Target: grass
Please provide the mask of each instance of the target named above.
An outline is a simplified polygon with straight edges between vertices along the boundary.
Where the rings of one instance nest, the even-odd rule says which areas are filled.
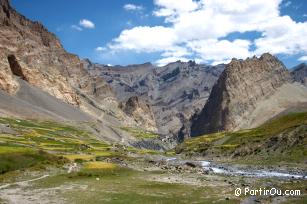
[[[115,149],[110,145],[93,137],[90,133],[75,127],[69,125],[46,121],[28,120],[23,120],[7,118],[0,118],[0,123],[8,125],[17,133],[11,134],[0,134],[0,153],[2,160],[7,162],[0,162],[1,170],[2,173],[30,167],[37,164],[42,165],[47,163],[50,158],[50,162],[59,156],[71,162],[85,163],[91,161],[102,165],[101,161],[105,160],[106,158],[123,157],[130,151],[139,154],[157,154],[162,152],[150,150],[132,148],[126,148],[117,144]],[[154,133],[133,129],[133,132],[138,134],[145,138],[153,138],[157,136]],[[48,157],[44,154],[40,155],[38,153],[40,152],[49,152]],[[91,168],[94,163],[87,163]],[[50,156],[54,154],[54,158]]]
[[[64,158],[54,156],[42,151],[28,150],[30,149],[24,148],[22,151],[21,148],[16,148],[16,151],[12,151],[12,149],[8,148],[6,149],[9,150],[5,153],[2,152],[0,155],[0,174],[3,174],[11,171],[20,170],[31,167],[42,165],[48,165],[63,164],[66,162]]]
[[[94,169],[98,170],[113,169],[117,168],[117,166],[115,164],[111,163],[104,162],[100,162],[96,161],[98,162],[88,162],[86,163],[84,168],[87,169]]]
[[[53,163],[59,155],[70,161],[81,160],[87,161],[94,160],[98,156],[105,156],[105,157],[113,155],[110,145],[96,139],[87,132],[69,125],[65,125],[53,122],[30,120],[20,120],[8,118],[0,118],[0,123],[8,125],[17,133],[13,134],[0,134],[0,174],[16,170],[44,164]]]
[[[272,120],[257,128],[232,132],[222,132],[211,134],[189,139],[175,148],[177,153],[183,152],[188,155],[197,153],[199,154],[206,155],[232,157],[234,156],[243,161],[245,156],[247,163],[254,163],[271,164],[283,162],[297,163],[306,161],[307,155],[307,149],[305,148],[307,143],[307,112],[303,113],[292,113],[282,117]]]
[[[154,139],[159,137],[159,135],[153,132],[144,130],[142,129],[130,127],[121,127],[121,129],[127,132],[132,134],[135,137],[141,139]]]
[[[66,158],[71,161],[82,160],[88,161],[94,159],[95,159],[96,156],[95,155],[85,154],[69,154],[65,155],[66,154],[62,155],[65,159]]]
[[[69,203],[83,203],[90,202],[91,204],[102,203],[111,204],[132,203],[137,204],[150,203],[169,204],[176,203],[180,204],[191,203],[240,203],[240,201],[232,196],[234,190],[226,186],[214,186],[210,185],[200,186],[184,184],[179,184],[165,183],[146,179],[153,175],[151,172],[140,172],[121,168],[117,168],[113,171],[104,170],[99,173],[94,171],[90,171],[72,175],[60,175],[52,177],[49,177],[41,181],[36,182],[32,188],[42,190],[55,188],[61,186],[64,182],[66,186],[74,186],[69,190],[60,190],[56,196],[63,197]],[[86,189],[82,188],[78,188],[78,186],[86,186]],[[225,200],[226,196],[231,198],[229,200]],[[220,193],[222,189],[224,193]]]

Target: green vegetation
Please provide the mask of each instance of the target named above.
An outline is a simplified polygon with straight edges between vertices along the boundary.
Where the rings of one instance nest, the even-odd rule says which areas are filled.
[[[121,129],[127,132],[132,134],[135,137],[141,139],[154,139],[159,137],[159,135],[155,133],[141,129],[137,128],[129,127],[121,127]]]
[[[251,179],[255,179],[254,186],[264,186],[266,181],[254,178],[239,178],[235,177],[231,178],[217,175],[193,174],[185,172],[176,174],[164,170],[150,169],[149,159],[141,156],[143,154],[154,154],[173,155],[174,151],[163,152],[116,145],[112,146],[96,139],[90,133],[71,126],[51,122],[19,120],[0,118],[0,123],[7,124],[15,131],[11,134],[0,134],[0,180],[3,184],[29,180],[29,178],[37,178],[41,175],[50,175],[40,180],[31,181],[29,185],[12,185],[2,190],[0,202],[6,202],[7,196],[15,197],[13,189],[16,189],[16,197],[23,199],[43,199],[47,201],[59,201],[64,200],[68,203],[108,203],[112,204],[123,203],[159,203],[163,204],[174,203],[240,203],[244,197],[235,197],[233,192],[236,186],[242,184],[251,185]],[[295,148],[291,146],[287,139],[286,143],[291,147],[290,153],[284,150],[286,154],[281,158],[283,159],[287,156],[292,159],[296,157],[300,160],[304,144],[297,143],[299,136],[306,133],[306,114],[289,116],[273,121],[258,128],[234,133],[218,133],[189,140],[182,144],[182,151],[186,153],[190,151],[209,152],[235,155],[237,149],[248,146],[254,155],[254,147],[268,144],[267,142],[281,133],[286,133],[295,144]],[[276,185],[274,182],[274,187],[293,189],[305,189],[306,181]],[[70,173],[61,167],[67,162],[78,162],[77,167]],[[123,167],[125,164],[137,166],[141,171],[131,169]],[[301,196],[290,201],[296,202],[300,199],[305,202],[305,197]],[[135,157],[129,157],[128,151],[139,154]],[[271,130],[274,124],[279,130]],[[30,167],[29,171],[13,171],[26,169]],[[44,168],[51,165],[58,168]],[[260,150],[257,155],[263,155]],[[143,131],[134,131],[138,134]],[[153,138],[151,135],[145,138]],[[306,142],[304,136],[302,141]],[[276,180],[272,180],[270,185]]]
[[[307,143],[307,113],[291,113],[291,114],[272,120],[257,128],[233,132],[223,132],[206,135],[187,140],[176,148],[176,152],[178,153],[182,152],[188,155],[196,153],[204,155],[232,157],[234,159],[238,158],[244,163],[256,163],[271,164],[283,162],[297,163],[305,161],[307,157],[307,149],[305,148]]]
[[[180,204],[191,203],[241,203],[238,199],[233,196],[233,189],[224,186],[220,183],[215,186],[206,185],[202,186],[184,184],[161,182],[155,181],[148,179],[154,175],[150,172],[139,172],[123,168],[119,168],[115,170],[101,171],[81,171],[81,172],[69,175],[60,175],[44,179],[35,183],[32,189],[48,189],[58,187],[64,184],[74,186],[71,190],[62,190],[58,192],[57,196],[63,197],[70,203],[84,203],[88,202],[92,204],[100,203],[119,204],[129,203],[140,204],[146,203],[151,204],[159,203],[164,204],[169,204],[176,203]],[[78,188],[78,186],[86,186],[86,189],[82,188]],[[229,200],[224,199],[229,196]],[[223,189],[223,193],[221,193],[221,189]]]
[[[54,156],[42,151],[38,151],[32,150],[28,148],[17,146],[6,146],[0,145],[0,174],[2,174],[11,171],[18,170],[30,167],[41,165],[53,164],[53,165],[57,164],[61,164],[61,165],[66,161],[63,158]]]
[[[43,121],[18,120],[7,118],[0,118],[0,123],[8,125],[16,132],[13,134],[0,134],[0,174],[29,167],[47,165],[67,161],[83,160],[86,161],[94,161],[97,156],[102,157],[109,157],[117,154],[113,151],[111,151],[111,146],[94,138],[87,132],[68,125],[61,124],[53,122]]]

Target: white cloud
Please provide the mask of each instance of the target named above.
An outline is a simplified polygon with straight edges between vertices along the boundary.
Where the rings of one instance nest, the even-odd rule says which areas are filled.
[[[99,52],[104,51],[108,50],[106,49],[108,48],[102,47],[98,46],[100,47],[95,48],[95,51]]]
[[[126,10],[129,11],[140,11],[144,9],[145,8],[141,5],[130,4],[126,4],[122,7]]]
[[[91,29],[95,28],[95,24],[91,21],[86,19],[82,19],[81,21],[80,19],[79,25],[85,28]]]
[[[83,29],[80,27],[76,25],[71,25],[71,28],[78,31],[82,31]]]
[[[289,16],[282,16],[284,17],[279,17],[266,22],[262,24],[263,33],[263,37],[255,40],[255,44],[257,48],[256,51],[257,54],[260,54],[264,52],[270,52],[274,54],[289,54],[289,55],[298,53],[303,52],[307,53],[307,22],[303,23],[299,22],[299,23],[294,22]]]
[[[303,61],[307,62],[307,56],[303,56],[298,59],[299,61]]]
[[[198,8],[198,3],[195,2],[190,0],[179,0],[181,1],[175,0],[154,0],[155,5],[159,8],[158,9],[154,11],[154,15],[163,17],[167,17],[166,20],[169,21],[170,21],[180,14],[192,11]]]
[[[190,60],[188,58],[180,57],[167,57],[165,58],[160,59],[155,62],[157,65],[158,66],[163,66],[172,62],[179,61],[185,62]]]
[[[230,42],[232,41],[224,40],[211,39],[207,40],[196,40],[188,43],[188,46],[198,54],[201,59],[205,62],[213,61],[212,64],[227,63],[233,58],[246,58],[250,56],[251,54],[249,51],[249,47],[251,43],[250,41],[246,40],[238,40],[240,39]]]
[[[226,0],[179,0],[153,0],[156,7],[153,14],[158,17],[164,18],[166,24],[152,27],[146,26],[140,26],[123,30],[117,38],[107,45],[108,50],[114,52],[122,50],[128,50],[138,52],[156,52],[161,53],[161,59],[156,62],[162,64],[176,59],[187,60],[196,58],[200,61],[216,63],[229,61],[233,57],[240,58],[244,58],[265,52],[271,52],[274,54],[288,54],[307,53],[307,23],[296,22],[288,16],[281,16],[279,10],[283,0]],[[227,40],[227,35],[236,32],[241,33],[254,31],[261,33],[261,36],[254,40],[239,39]]]
[[[171,48],[177,40],[176,36],[173,29],[160,26],[156,26],[154,27],[135,27],[131,29],[127,30],[123,30],[118,38],[114,39],[113,42],[108,45],[109,48],[113,50],[133,50],[139,52],[154,52],[163,50],[167,50]]]

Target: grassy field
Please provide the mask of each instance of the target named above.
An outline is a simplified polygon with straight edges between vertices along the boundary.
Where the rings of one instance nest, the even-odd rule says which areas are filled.
[[[307,159],[307,113],[293,113],[271,121],[257,128],[232,132],[223,132],[206,135],[187,140],[176,148],[176,153],[184,153],[187,155],[192,155],[197,154],[205,156],[217,156],[230,157],[234,159],[238,158],[241,162],[253,164],[279,164],[283,162],[292,163],[304,163]]]
[[[143,203],[154,204],[158,203],[165,204],[179,203],[177,204],[196,203],[239,203],[239,199],[232,197],[232,189],[225,186],[222,182],[218,184],[220,188],[209,186],[201,186],[185,184],[154,181],[149,179],[151,177],[156,175],[151,172],[141,172],[120,168],[115,169],[113,168],[100,171],[89,169],[83,170],[77,174],[69,175],[60,175],[48,178],[43,181],[38,182],[28,190],[43,189],[50,189],[61,186],[74,186],[74,188],[70,190],[61,190],[58,196],[65,198],[70,203],[89,203],[94,204],[99,203],[122,204],[126,203],[143,204]],[[221,188],[224,190],[223,194],[221,194]],[[226,200],[227,197],[231,197],[230,198]],[[166,177],[169,175],[163,175]]]
[[[32,167],[36,165],[47,165],[49,164],[79,161],[87,162],[96,160],[96,157],[111,157],[117,154],[117,153],[111,150],[112,146],[96,139],[87,132],[71,126],[52,122],[40,121],[19,120],[7,118],[0,118],[0,123],[7,125],[16,132],[13,134],[0,134],[0,174],[10,171]]]
[[[132,134],[135,137],[139,139],[154,139],[159,137],[159,135],[153,132],[147,131],[139,128],[127,127],[121,127],[121,129],[127,132]]]
[[[72,126],[53,122],[21,120],[6,118],[0,118],[0,123],[10,127],[15,132],[10,134],[0,134],[0,186],[9,183],[13,183],[13,185],[0,190],[0,203],[4,203],[10,199],[20,199],[15,202],[20,204],[24,199],[35,203],[48,202],[81,204],[86,203],[94,204],[99,203],[116,204],[127,203],[140,204],[147,203],[151,204],[194,203],[240,203],[247,196],[235,197],[234,193],[235,187],[249,186],[254,188],[265,187],[277,187],[281,189],[299,189],[306,193],[306,180],[298,181],[291,181],[276,179],[265,179],[238,177],[232,177],[220,175],[190,173],[186,172],[178,173],[161,170],[149,170],[141,167],[150,165],[155,166],[143,155],[162,155],[171,156],[175,153],[171,151],[164,153],[157,151],[108,144],[95,138],[88,132]],[[241,156],[240,158],[247,158],[256,154],[257,158],[267,158],[260,152],[255,153],[253,148],[260,148],[273,138],[278,137],[277,142],[270,144],[273,148],[277,145],[287,145],[292,148],[279,158],[271,157],[275,160],[285,160],[286,156],[294,162],[301,162],[301,157],[306,158],[305,143],[306,138],[297,136],[306,134],[306,124],[307,114],[293,114],[270,122],[258,128],[231,133],[218,133],[188,140],[176,149],[186,154],[193,152],[227,155],[234,155],[245,146],[254,153]],[[287,203],[302,203],[306,202],[306,195],[289,198]],[[139,165],[137,169],[126,167],[120,163],[115,163],[113,159]],[[32,183],[14,184],[15,181],[24,181],[42,176],[49,175]],[[147,133],[137,130],[134,134],[142,134],[143,139],[153,138],[152,133]],[[78,170],[68,173],[67,166],[75,162],[78,166]],[[270,203],[272,198],[266,197],[261,200]],[[277,148],[275,152],[269,154],[278,156],[277,152],[282,151]],[[137,154],[137,157],[129,157],[130,153]]]

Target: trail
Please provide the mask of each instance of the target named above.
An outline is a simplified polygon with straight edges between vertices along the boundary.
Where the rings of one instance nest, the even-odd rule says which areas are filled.
[[[16,183],[11,183],[0,186],[0,190],[8,187],[12,185],[26,185],[27,183],[43,179],[50,176],[48,175],[50,174],[45,174],[47,175],[44,175],[38,178],[28,180],[24,181],[14,182]]]

